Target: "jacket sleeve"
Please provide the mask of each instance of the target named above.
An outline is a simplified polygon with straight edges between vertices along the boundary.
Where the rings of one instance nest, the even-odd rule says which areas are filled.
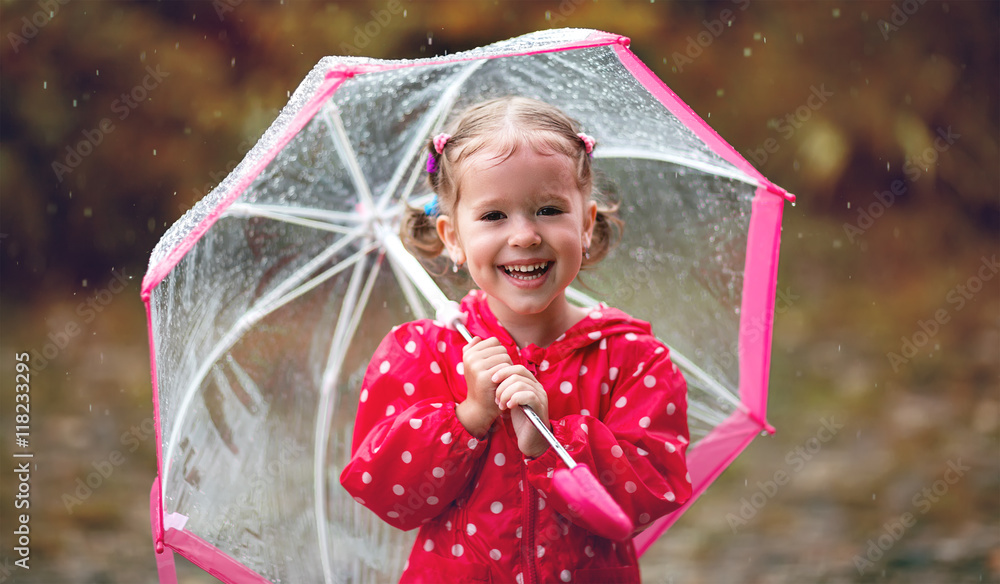
[[[425,341],[423,327],[435,326],[426,321],[422,324],[413,323],[397,328],[384,339],[373,356],[363,382],[358,412],[355,424],[351,458],[340,475],[341,484],[358,501],[394,527],[407,530],[417,527],[439,514],[467,488],[477,464],[486,450],[488,438],[480,442],[462,426],[455,413],[455,399],[448,384],[464,383],[464,379],[446,359],[445,354]]]
[[[602,398],[601,413],[584,415],[570,415],[551,421],[554,434],[577,463],[587,464],[598,480],[632,520],[638,532],[660,517],[678,508],[691,497],[692,487],[686,464],[685,453],[689,440],[687,417],[686,383],[681,373],[668,357],[668,349],[652,336],[620,347],[624,354],[618,369],[611,368],[608,394]],[[558,512],[573,520],[567,504],[551,486],[553,471],[563,464],[551,447],[540,457],[526,462],[529,482],[547,496],[547,500]]]

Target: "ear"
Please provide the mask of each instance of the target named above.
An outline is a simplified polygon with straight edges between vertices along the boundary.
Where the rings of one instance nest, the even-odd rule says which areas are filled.
[[[436,229],[439,236],[446,248],[449,255],[453,262],[460,265],[465,263],[466,259],[463,247],[458,234],[456,226],[450,216],[446,215],[439,215],[436,220]]]
[[[589,201],[584,210],[583,239],[584,247],[590,248],[593,231],[596,224],[597,208],[597,203],[594,201]]]

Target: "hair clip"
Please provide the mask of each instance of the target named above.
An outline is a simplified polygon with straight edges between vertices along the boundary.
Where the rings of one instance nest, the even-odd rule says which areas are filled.
[[[441,133],[433,138],[433,145],[435,150],[439,155],[443,153],[443,149],[447,143],[452,137],[451,134]]]
[[[592,137],[584,133],[578,133],[577,135],[583,143],[585,148],[585,152],[589,155],[591,155],[596,142]]]
[[[436,217],[440,212],[437,195],[435,194],[433,198],[429,202],[424,205],[424,212],[426,216],[432,217]]]

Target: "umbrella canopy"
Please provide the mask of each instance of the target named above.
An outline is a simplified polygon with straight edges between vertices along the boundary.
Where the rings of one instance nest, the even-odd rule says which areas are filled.
[[[629,51],[627,38],[591,30],[560,30],[537,33],[451,56],[407,61],[328,57],[311,71],[273,125],[232,174],[166,232],[152,254],[142,291],[148,314],[159,472],[151,493],[151,514],[162,579],[171,579],[173,549],[225,581],[350,582],[384,581],[397,577],[413,537],[385,525],[341,490],[337,477],[348,459],[361,378],[375,346],[394,324],[432,315],[445,298],[460,298],[473,283],[459,278],[432,278],[400,245],[397,233],[402,206],[421,202],[428,192],[423,174],[425,144],[456,111],[487,98],[518,94],[559,105],[599,142],[593,156],[601,190],[617,195],[626,227],[622,245],[576,286],[567,292],[579,304],[607,303],[650,322],[688,378],[691,444],[688,461],[697,496],[759,432],[771,429],[764,419],[781,213],[788,194],[768,181],[687,107]],[[684,508],[652,526],[636,539],[640,554],[682,513]]]

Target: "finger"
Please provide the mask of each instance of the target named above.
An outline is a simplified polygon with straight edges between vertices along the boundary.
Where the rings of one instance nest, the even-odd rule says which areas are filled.
[[[495,383],[499,383],[506,378],[517,375],[529,379],[534,380],[534,378],[527,369],[522,365],[516,365],[512,364],[503,367],[493,373],[491,380]]]

